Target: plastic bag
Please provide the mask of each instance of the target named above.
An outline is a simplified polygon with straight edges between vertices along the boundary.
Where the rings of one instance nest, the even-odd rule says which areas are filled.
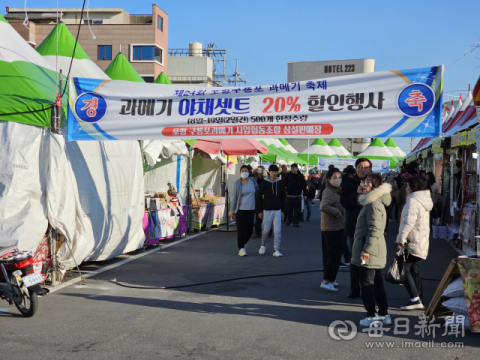
[[[400,248],[397,252],[395,257],[386,274],[385,279],[388,282],[395,284],[405,284],[405,275],[404,266],[405,256],[405,252],[404,248]]]
[[[442,296],[452,298],[463,296],[464,296],[464,289],[462,280],[461,276],[450,283],[445,290],[442,295]]]
[[[459,297],[454,297],[447,300],[442,303],[443,306],[452,311],[457,315],[463,315],[468,318],[468,310],[464,295]]]

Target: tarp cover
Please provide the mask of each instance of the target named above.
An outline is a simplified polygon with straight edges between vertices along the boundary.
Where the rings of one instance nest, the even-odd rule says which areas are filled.
[[[195,149],[198,149],[211,154],[217,154],[221,151],[226,155],[256,155],[258,152],[263,154],[267,154],[268,150],[266,146],[263,145],[254,139],[217,139],[213,140],[201,140],[197,142],[194,146]]]
[[[16,245],[22,250],[35,250],[47,229],[48,222],[65,236],[78,263],[87,260],[104,260],[143,246],[144,238],[142,222],[144,212],[142,160],[138,141],[65,143],[65,135],[56,135],[44,128],[17,123],[18,122],[34,123],[21,120],[29,115],[23,115],[21,119],[11,119],[16,122],[0,122],[0,229],[0,245]],[[16,54],[18,61],[26,64],[25,69],[41,64],[43,68],[51,68],[52,60],[47,41],[44,48],[47,54],[44,59],[21,38],[11,42],[8,36],[2,36],[0,54]],[[60,249],[58,255],[62,268],[68,268],[74,266],[68,246],[64,244]],[[72,74],[85,71],[93,62],[86,58],[73,63]],[[14,94],[16,88],[14,84],[2,88],[2,92]],[[59,52],[66,51],[65,47],[73,46],[71,42],[59,43]],[[0,26],[18,35],[9,24],[2,22],[0,17]],[[50,80],[53,84],[50,97],[55,98],[55,74]],[[67,35],[68,29],[63,25],[58,37]],[[81,45],[77,44],[77,53],[82,53]],[[47,95],[50,89],[45,82],[44,88]],[[103,78],[109,78],[102,73],[95,72]],[[39,81],[43,79],[30,76]],[[28,79],[28,72],[24,77]]]

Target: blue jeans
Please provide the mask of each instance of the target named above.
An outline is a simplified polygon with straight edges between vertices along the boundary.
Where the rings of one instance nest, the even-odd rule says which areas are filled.
[[[305,209],[307,214],[306,217],[307,222],[310,219],[311,215],[311,205],[312,205],[311,203],[312,199],[311,199],[306,198],[308,199],[305,202]]]

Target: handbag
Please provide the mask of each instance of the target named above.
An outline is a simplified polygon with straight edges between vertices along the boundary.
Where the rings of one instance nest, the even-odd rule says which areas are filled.
[[[387,272],[385,276],[385,281],[395,284],[405,284],[405,272],[404,268],[405,258],[405,247],[398,250],[394,259]]]

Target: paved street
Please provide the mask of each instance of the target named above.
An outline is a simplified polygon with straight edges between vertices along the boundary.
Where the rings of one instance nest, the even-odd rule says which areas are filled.
[[[318,200],[310,223],[302,222],[300,229],[283,227],[282,258],[272,258],[272,241],[263,256],[258,254],[259,240],[251,240],[247,248],[248,256],[244,258],[237,257],[236,234],[215,231],[152,253],[88,279],[85,285],[71,285],[40,299],[40,309],[33,318],[23,318],[15,308],[3,302],[0,307],[10,309],[0,313],[0,359],[239,359],[418,359],[427,357],[433,359],[478,359],[479,336],[466,331],[464,338],[442,337],[445,328],[437,329],[434,348],[402,348],[406,341],[418,342],[432,340],[432,336],[414,335],[420,310],[404,314],[398,309],[408,298],[404,287],[385,284],[393,318],[406,315],[410,320],[410,332],[406,335],[392,335],[393,328],[381,338],[371,338],[365,333],[358,333],[354,339],[335,341],[328,335],[328,325],[335,320],[352,320],[356,324],[366,316],[361,300],[347,300],[349,275],[347,271],[339,273],[340,292],[328,294],[319,288],[322,277],[321,272],[249,279],[168,290],[147,290],[122,287],[108,281],[114,278],[123,283],[138,286],[175,286],[248,276],[277,274],[321,269],[321,253]],[[458,255],[444,240],[433,240],[430,257],[421,270],[424,278],[440,279],[449,262]],[[430,300],[439,282],[429,280],[424,282],[426,301]],[[464,348],[440,348],[440,342],[464,342]],[[364,342],[393,342],[388,347],[370,349]],[[388,242],[392,244],[399,224],[394,224],[389,228]],[[395,251],[391,244],[389,251],[390,259]]]

